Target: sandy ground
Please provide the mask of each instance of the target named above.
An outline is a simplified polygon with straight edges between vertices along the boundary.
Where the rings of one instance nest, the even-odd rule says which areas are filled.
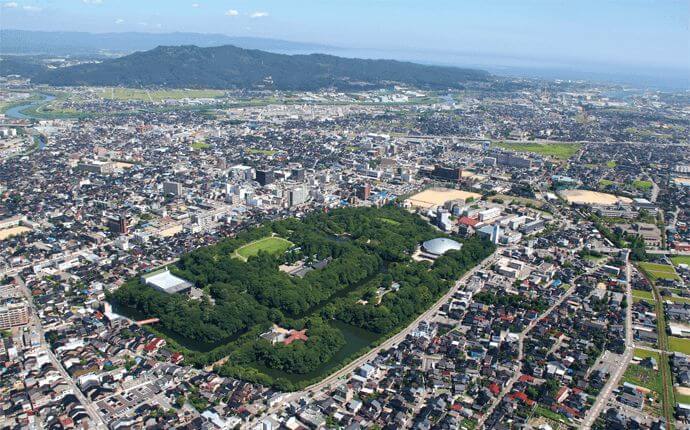
[[[134,164],[122,162],[115,162],[114,165],[115,168],[122,169],[128,169],[134,166],[132,165]]]
[[[682,177],[677,177],[672,180],[676,183],[683,185],[690,186],[690,178]]]
[[[30,231],[31,229],[25,226],[16,226],[18,227],[14,227],[6,229],[0,230],[0,240],[4,240],[13,236],[19,235]]]
[[[610,194],[586,190],[564,190],[559,193],[570,203],[589,205],[613,205],[619,202],[626,203],[632,203],[631,199],[625,197],[621,197]]]
[[[677,392],[682,395],[686,395],[690,396],[690,387],[676,387]]]
[[[481,198],[480,194],[459,190],[443,188],[435,188],[426,190],[412,196],[406,200],[406,203],[412,206],[426,209],[442,205],[450,200],[463,199],[467,200],[471,197],[477,200]]]

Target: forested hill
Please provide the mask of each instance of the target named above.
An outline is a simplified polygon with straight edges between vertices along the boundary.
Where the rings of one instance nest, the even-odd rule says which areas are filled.
[[[450,67],[430,66],[391,60],[374,60],[352,59],[320,54],[300,55],[285,55],[256,50],[248,50],[229,45],[215,47],[202,48],[195,46],[161,46],[154,49],[96,63],[43,71],[33,76],[33,81],[55,85],[154,86],[181,88],[234,88],[251,89],[260,88],[284,90],[314,90],[331,87],[341,89],[378,88],[397,83],[411,85],[422,88],[461,88],[465,82],[487,80],[490,75],[483,71]]]

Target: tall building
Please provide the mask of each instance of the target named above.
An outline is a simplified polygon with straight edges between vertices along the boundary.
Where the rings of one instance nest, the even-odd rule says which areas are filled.
[[[0,329],[4,330],[28,324],[30,319],[30,308],[26,302],[7,302],[0,304]]]
[[[288,196],[288,206],[293,207],[302,204],[306,202],[308,197],[308,191],[306,187],[302,186],[298,186],[290,190]]]
[[[450,168],[437,165],[431,173],[431,177],[442,180],[457,182],[461,180],[462,176],[462,168]]]
[[[368,183],[364,183],[366,184],[359,185],[356,190],[356,194],[359,199],[364,200],[368,200],[371,194],[371,185]]]
[[[167,195],[171,195],[178,196],[182,195],[183,191],[183,188],[181,183],[177,182],[169,182],[165,181],[167,182],[163,182],[163,193]]]
[[[128,221],[125,215],[121,215],[117,216],[108,216],[106,221],[106,225],[108,229],[115,233],[124,235],[128,234]]]
[[[263,186],[273,183],[275,180],[275,175],[273,171],[271,170],[256,170],[256,181]]]
[[[305,177],[305,173],[303,168],[299,167],[301,168],[295,168],[291,169],[291,179],[292,179],[299,182],[304,181]]]

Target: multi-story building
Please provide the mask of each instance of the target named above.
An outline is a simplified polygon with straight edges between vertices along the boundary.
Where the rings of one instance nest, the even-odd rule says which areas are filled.
[[[9,302],[0,303],[0,329],[5,330],[10,328],[28,324],[30,319],[30,308],[26,302]]]

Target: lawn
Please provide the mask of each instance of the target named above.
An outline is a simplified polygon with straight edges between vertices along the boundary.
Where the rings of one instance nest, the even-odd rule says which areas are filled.
[[[675,399],[677,403],[679,403],[690,404],[690,395],[679,394],[677,390],[675,393]]]
[[[653,293],[650,291],[638,290],[632,289],[632,294],[634,298],[638,298],[650,301],[654,301]]]
[[[617,164],[616,161],[611,160],[606,163],[606,166],[609,168],[615,168]]]
[[[683,264],[690,265],[690,256],[672,256],[671,259],[674,265],[679,266],[677,265]]]
[[[248,259],[249,257],[257,255],[261,251],[263,251],[272,254],[279,254],[284,252],[293,245],[291,241],[278,237],[266,237],[253,242],[252,242],[237,249],[235,253],[238,257],[244,260]]]
[[[534,410],[534,414],[559,422],[568,422],[567,418],[559,414],[554,412],[547,408],[540,405],[537,405]]]
[[[644,191],[651,189],[653,185],[651,181],[639,180],[634,180],[632,184],[636,189]]]
[[[396,226],[400,224],[401,223],[397,221],[389,218],[382,217],[378,219],[385,223]]]
[[[245,151],[251,154],[270,156],[274,155],[277,151],[273,150],[267,150],[254,148],[250,148]]]
[[[659,353],[657,352],[639,348],[635,348],[634,353],[634,357],[637,357],[643,359],[648,357],[652,357],[656,359],[658,364],[659,362]]]
[[[202,141],[198,141],[191,144],[191,148],[197,150],[202,150],[207,149],[211,147],[211,145],[206,143]]]
[[[668,344],[669,350],[679,352],[686,354],[690,354],[690,339],[681,338],[670,336],[668,338]]]
[[[640,269],[649,277],[651,281],[656,281],[660,279],[678,280],[680,279],[671,265],[651,263],[645,262],[640,262],[639,265]]]
[[[577,153],[581,147],[581,144],[577,143],[541,143],[531,142],[527,143],[523,142],[496,142],[496,145],[503,148],[520,152],[528,152],[552,157],[563,160],[568,159]]]
[[[612,185],[617,184],[616,182],[606,179],[601,179],[599,182],[599,186],[604,188],[609,186]]]

